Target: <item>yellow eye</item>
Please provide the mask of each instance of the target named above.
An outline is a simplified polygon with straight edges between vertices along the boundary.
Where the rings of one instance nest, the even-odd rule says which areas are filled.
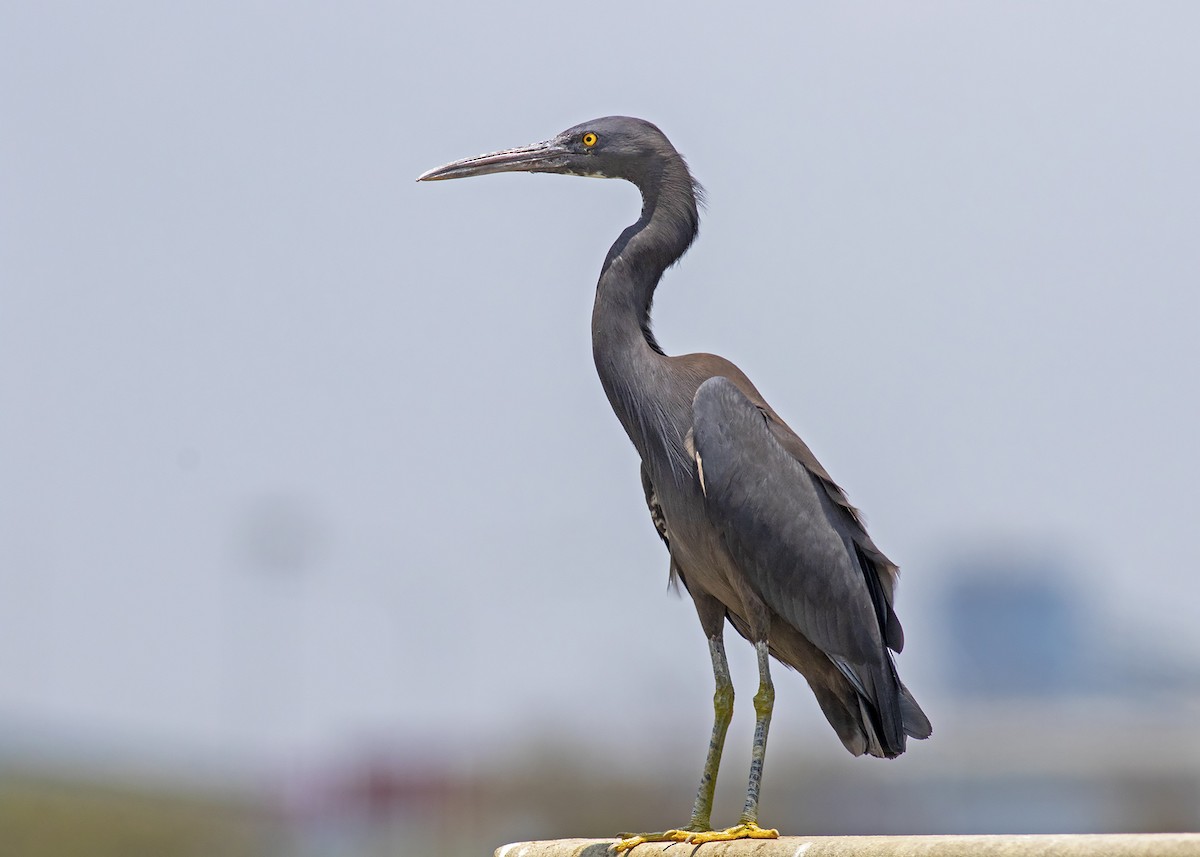
[[[592,132],[588,132],[583,135],[582,140],[583,144],[588,148],[595,146],[598,141],[598,138],[596,134]]]

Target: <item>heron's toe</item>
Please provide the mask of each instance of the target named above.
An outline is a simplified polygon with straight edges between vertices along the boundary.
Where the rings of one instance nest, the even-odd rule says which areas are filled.
[[[702,844],[707,842],[726,841],[741,839],[775,839],[779,837],[778,830],[761,828],[755,822],[744,822],[728,829],[719,831],[708,831],[691,834],[686,841],[691,844]]]
[[[626,851],[646,842],[689,842],[693,836],[700,835],[700,831],[673,829],[668,831],[639,834],[619,834],[620,838],[611,846],[611,850],[618,852]]]

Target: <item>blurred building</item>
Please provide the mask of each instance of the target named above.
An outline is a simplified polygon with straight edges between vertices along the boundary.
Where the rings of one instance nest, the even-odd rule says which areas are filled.
[[[944,602],[946,669],[944,679],[951,694],[973,697],[1058,696],[1084,691],[1097,682],[1095,639],[1087,639],[1095,624],[1083,615],[1086,609],[1068,588],[1064,570],[1051,560],[1011,562],[989,555],[960,561],[952,571]]]
[[[1160,694],[1190,695],[1200,690],[1200,663],[1181,652],[1144,650],[1148,628],[1137,634],[1118,627],[1101,610],[1088,583],[1075,574],[1072,565],[1057,554],[985,550],[961,554],[949,563],[941,609],[944,690],[953,697],[1002,699],[1100,696],[1129,703]]]

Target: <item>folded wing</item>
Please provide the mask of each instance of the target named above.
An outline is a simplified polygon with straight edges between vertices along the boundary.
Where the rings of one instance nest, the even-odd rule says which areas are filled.
[[[702,383],[693,400],[693,440],[710,520],[717,527],[732,558],[768,607],[829,657],[871,709],[874,729],[886,755],[903,752],[905,732],[921,738],[929,723],[898,680],[888,648],[900,650],[904,637],[891,605],[897,568],[870,541],[856,512],[801,440],[766,407],[750,400],[729,378],[713,377]]]

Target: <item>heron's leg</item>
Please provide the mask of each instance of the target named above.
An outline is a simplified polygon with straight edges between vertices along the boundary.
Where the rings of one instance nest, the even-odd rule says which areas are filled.
[[[756,723],[752,749],[751,767],[745,805],[739,824],[724,831],[700,832],[692,835],[688,840],[692,844],[747,838],[778,838],[778,830],[761,828],[757,825],[759,796],[765,756],[765,750],[775,693],[769,670],[769,644],[764,640],[756,643],[760,682],[759,688],[753,700],[756,713]]]
[[[621,834],[622,838],[612,847],[617,851],[623,851],[645,842],[688,842],[695,834],[712,831],[711,815],[714,798],[716,780],[728,728],[732,717],[734,694],[724,647],[722,634],[720,630],[708,638],[716,687],[714,694],[714,723],[707,755],[690,822],[686,827],[656,833],[636,834]]]
[[[757,824],[758,805],[765,755],[766,741],[773,709],[775,693],[769,670],[769,647],[766,641],[759,641],[756,645],[760,684],[753,701],[756,714],[756,723],[752,749],[751,768],[745,805],[741,819],[742,823]]]
[[[731,680],[722,635],[718,634],[709,638],[709,646],[715,680],[714,705],[714,723],[707,755],[688,830],[698,832],[711,830],[711,815],[718,771],[729,725],[732,717],[734,700],[734,690]]]
[[[640,834],[623,834],[613,849],[623,852],[645,842],[685,842],[697,833],[711,831],[711,816],[717,774],[727,732],[732,715],[734,694],[723,642],[726,608],[715,597],[693,589],[692,594],[702,628],[708,640],[716,687],[714,695],[714,724],[706,759],[690,822],[686,827],[659,832]]]

